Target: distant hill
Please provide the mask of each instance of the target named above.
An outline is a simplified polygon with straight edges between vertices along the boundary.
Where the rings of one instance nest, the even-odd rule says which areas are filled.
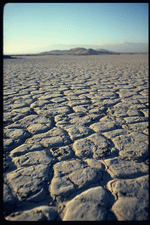
[[[13,59],[15,58],[9,55],[3,55],[3,59]]]
[[[107,54],[111,53],[115,53],[113,51],[109,51],[105,49],[96,49],[96,51],[100,54],[104,53],[103,54],[105,53]]]
[[[95,50],[90,48],[91,49],[81,48],[72,48],[74,49],[66,50],[53,50],[39,53],[39,54],[44,55],[92,55],[107,54],[117,54],[114,52],[103,49],[99,49]]]

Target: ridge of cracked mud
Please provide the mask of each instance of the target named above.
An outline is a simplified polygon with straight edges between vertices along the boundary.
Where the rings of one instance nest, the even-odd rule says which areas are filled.
[[[148,54],[127,54],[125,55],[73,56],[25,56],[20,59],[4,59],[3,94],[3,174],[4,178],[3,191],[3,211],[5,219],[12,221],[81,220],[108,221],[123,220],[148,220],[148,166],[149,162],[148,143],[148,109],[149,105],[148,98]]]

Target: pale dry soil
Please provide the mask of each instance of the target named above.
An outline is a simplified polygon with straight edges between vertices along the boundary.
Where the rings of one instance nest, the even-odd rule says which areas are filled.
[[[148,96],[148,54],[124,54],[118,55],[76,56],[26,56],[14,59],[5,59],[3,63],[4,70],[3,79],[3,173],[4,180],[3,189],[3,207],[5,219],[10,221],[83,220],[103,221],[128,220],[147,220],[149,207],[148,200],[148,170],[149,166],[148,139],[148,114],[149,105]]]

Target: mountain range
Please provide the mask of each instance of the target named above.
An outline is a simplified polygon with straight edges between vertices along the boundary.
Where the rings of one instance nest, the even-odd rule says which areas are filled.
[[[73,48],[69,50],[53,50],[39,53],[39,54],[44,55],[92,55],[107,54],[116,54],[115,52],[106,50],[104,49],[97,49],[95,50],[91,48],[88,49],[84,48]]]

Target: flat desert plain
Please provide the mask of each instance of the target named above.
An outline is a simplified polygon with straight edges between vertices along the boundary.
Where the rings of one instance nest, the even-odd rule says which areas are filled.
[[[13,59],[4,59],[3,64],[3,170],[4,183],[3,188],[3,206],[4,219],[12,221],[39,221],[54,220],[58,221],[75,220],[111,221],[120,220],[148,220],[149,203],[148,198],[148,170],[149,166],[148,137],[148,109],[149,105],[148,94],[148,54],[122,54],[118,55],[100,55],[76,56],[62,55],[24,56]]]

